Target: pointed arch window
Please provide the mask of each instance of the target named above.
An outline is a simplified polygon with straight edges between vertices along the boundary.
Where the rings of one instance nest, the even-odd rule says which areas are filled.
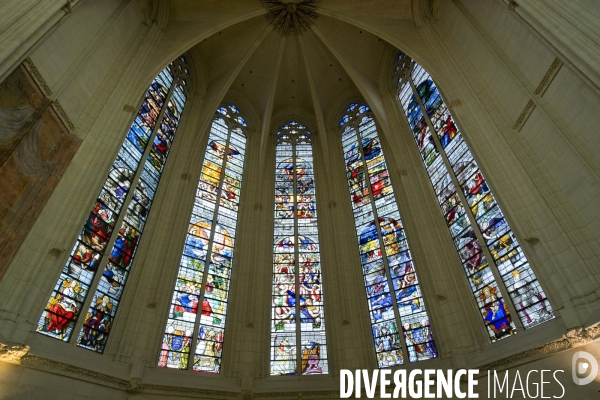
[[[220,373],[230,284],[246,144],[246,122],[234,105],[217,108],[212,124],[199,182],[174,289],[172,300],[159,355],[158,366],[177,369],[190,369],[194,371],[209,373]],[[190,350],[194,348],[193,359],[190,359]]]
[[[409,362],[425,360],[437,357],[438,353],[431,329],[429,318],[397,204],[395,198],[384,155],[378,136],[376,124],[368,105],[351,104],[340,122],[342,129],[342,143],[353,212],[366,292],[370,313],[375,351],[379,367],[383,368],[403,364],[407,353]]]
[[[394,69],[393,78],[399,87],[398,98],[405,113],[449,230],[462,263],[475,299],[480,310],[492,342],[515,333],[516,325],[527,329],[554,318],[554,312],[509,224],[501,210],[491,190],[431,76],[417,63],[408,56],[400,52]],[[510,301],[505,301],[504,294],[509,295]],[[512,319],[516,313],[518,319]]]
[[[143,232],[155,195],[187,98],[189,70],[185,56],[180,56],[162,71],[152,82],[112,166],[104,184],[71,252],[38,323],[38,332],[45,335],[67,342],[71,340],[75,329],[78,333],[77,346],[103,353],[131,267],[135,253]],[[84,321],[79,324],[81,312],[86,310]]]
[[[292,121],[279,129],[276,150],[276,162],[273,282],[270,375],[295,375],[324,374],[328,373],[328,367],[320,256],[317,221],[316,196],[314,179],[311,134],[302,124]]]

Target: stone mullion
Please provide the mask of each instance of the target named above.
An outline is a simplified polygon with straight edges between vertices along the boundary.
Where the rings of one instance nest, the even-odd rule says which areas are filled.
[[[152,144],[161,125],[162,120],[168,107],[168,103],[172,97],[176,83],[176,77],[173,73],[173,80],[170,87],[162,108],[156,120],[155,125],[150,135],[145,149],[141,157],[140,162],[132,180],[113,228],[110,239],[106,242],[105,251],[100,258],[98,263],[99,270],[109,260],[107,254],[111,251],[118,236],[118,231],[125,218],[128,209],[138,184],[149,154],[152,148]],[[86,300],[83,303],[75,325],[72,332],[72,335],[79,331],[83,328],[83,319],[81,317],[81,313],[88,310],[95,294],[102,276],[101,271],[97,270],[90,285]],[[71,335],[69,341],[74,345],[78,345]],[[133,264],[133,259],[128,272],[130,274]],[[116,316],[116,312],[113,317],[113,321]],[[119,152],[122,146],[121,144]]]
[[[374,217],[374,221],[378,236],[379,245],[388,283],[391,299],[392,297],[393,308],[399,337],[401,342],[403,354],[406,356],[406,361],[409,358],[408,347],[405,341],[404,335],[402,333],[402,325],[393,284],[386,251],[380,226],[378,213],[370,181],[370,176],[362,145],[362,137],[360,129],[360,119],[356,116],[355,123],[355,129],[358,139],[358,147],[361,160],[363,164],[365,180],[369,194],[370,202]],[[363,273],[363,282],[365,278],[364,272],[360,271]],[[374,324],[370,320],[371,326]]]
[[[301,325],[300,302],[299,263],[299,243],[298,228],[297,181],[297,146],[297,138],[295,135],[291,137],[292,151],[293,181],[293,207],[294,229],[294,268],[295,290],[295,309],[296,331],[296,371],[297,375],[301,375],[301,357],[300,353],[301,347]]]
[[[511,318],[519,330],[524,330],[518,314],[510,298],[509,293],[499,273],[493,257],[481,232],[475,218],[472,213],[467,200],[462,190],[462,188],[454,172],[447,156],[438,137],[435,129],[427,113],[426,108],[421,100],[411,76],[408,74],[406,79],[410,84],[413,94],[421,109],[425,121],[430,130],[431,136],[437,148],[455,188],[455,190],[461,201],[467,217],[478,240],[483,245],[479,246],[486,257],[491,271],[498,286],[502,293],[506,294],[504,304],[506,304],[510,312],[516,318]]]
[[[209,268],[211,261],[214,238],[216,230],[217,219],[220,207],[220,201],[225,174],[228,154],[230,146],[231,134],[231,121],[227,121],[228,131],[223,157],[221,173],[217,189],[215,204],[215,209],[213,215],[213,220],[207,248],[202,282],[201,285],[199,299],[204,302],[205,291]],[[200,321],[202,315],[201,304],[199,304],[199,310],[197,310],[192,339],[190,346],[190,352],[187,369],[189,370],[193,370],[193,356],[195,353],[198,340],[197,337],[199,331]]]

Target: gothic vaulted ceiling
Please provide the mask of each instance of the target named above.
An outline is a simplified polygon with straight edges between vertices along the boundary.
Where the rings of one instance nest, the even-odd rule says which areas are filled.
[[[219,88],[222,97],[244,99],[251,104],[261,120],[275,125],[292,115],[305,117],[305,122],[317,129],[317,119],[327,120],[329,114],[337,114],[338,109],[351,98],[362,97],[369,102],[376,101],[368,95],[379,92],[379,77],[383,59],[390,40],[399,35],[410,40],[415,31],[415,14],[421,14],[421,2],[409,0],[318,0],[313,3],[318,18],[304,17],[311,26],[300,34],[289,34],[276,30],[265,17],[268,8],[258,0],[208,0],[199,2],[194,0],[175,0],[169,2],[168,20],[162,42],[157,51],[171,51],[168,57],[174,58],[177,54],[194,47],[199,51],[206,88]],[[313,0],[268,0],[263,2],[292,14],[299,12],[308,4],[312,7]]]

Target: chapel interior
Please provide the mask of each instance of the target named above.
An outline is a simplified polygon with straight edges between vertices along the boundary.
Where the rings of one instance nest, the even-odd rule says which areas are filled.
[[[600,390],[600,376],[584,387],[570,379],[576,352],[585,351],[600,360],[600,3],[588,0],[3,0],[0,13],[0,399],[337,399],[340,395],[340,370],[479,369],[477,393],[487,399],[487,370],[520,373],[561,370],[560,381],[545,377],[544,396],[595,400]],[[511,398],[529,398],[524,390]]]

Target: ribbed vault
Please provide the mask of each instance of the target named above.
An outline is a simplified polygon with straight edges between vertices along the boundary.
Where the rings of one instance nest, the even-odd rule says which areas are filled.
[[[367,2],[356,0],[347,1],[323,0],[316,3],[317,18],[309,29],[300,35],[283,35],[272,27],[266,19],[267,10],[258,0],[240,2],[230,5],[215,1],[201,2],[179,0],[161,4],[158,18],[165,32],[150,59],[157,63],[156,70],[170,59],[195,46],[200,54],[209,95],[215,107],[230,92],[241,92],[256,108],[256,113],[261,116],[263,134],[274,129],[270,122],[272,115],[281,114],[282,110],[302,109],[312,116],[313,130],[324,122],[316,120],[327,115],[340,96],[349,97],[359,95],[381,113],[378,89],[381,61],[388,43],[400,48],[411,47],[411,37],[415,36],[415,17],[422,14],[420,2],[405,0],[393,2],[382,0]],[[406,38],[406,43],[395,43],[398,38]],[[378,115],[382,124],[386,122],[385,115]],[[284,0],[285,4],[302,2]]]

